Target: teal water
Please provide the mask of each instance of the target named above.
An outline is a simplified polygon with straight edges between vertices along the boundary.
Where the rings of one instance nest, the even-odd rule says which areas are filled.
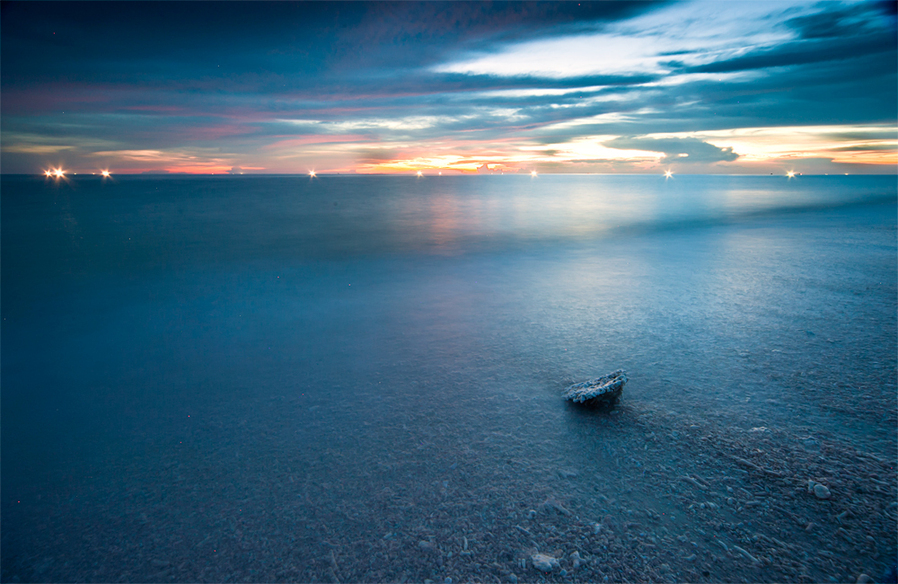
[[[748,431],[759,428],[894,460],[896,445],[896,177],[819,177],[631,176],[347,177],[70,178],[2,178],[2,552],[4,581],[216,581],[481,579],[467,554],[403,560],[422,541],[460,540],[464,532],[522,532],[469,500],[495,491],[510,506],[533,506],[558,494],[558,468],[569,474],[568,492],[623,491],[650,466],[664,465],[666,453],[649,450],[644,436],[686,434],[690,425]],[[630,374],[615,433],[604,433],[605,418],[585,417],[557,397],[566,385],[619,368]],[[515,565],[534,538],[511,550],[480,533],[481,565]],[[855,556],[879,570],[896,547],[886,536],[883,551]],[[620,509],[672,504],[652,490]],[[774,581],[789,574],[770,567],[748,581]],[[583,504],[578,516],[627,513]],[[697,449],[668,459],[690,463],[708,455]],[[814,578],[847,576],[815,565]],[[441,508],[444,519],[422,527]],[[880,478],[894,490],[894,475]]]

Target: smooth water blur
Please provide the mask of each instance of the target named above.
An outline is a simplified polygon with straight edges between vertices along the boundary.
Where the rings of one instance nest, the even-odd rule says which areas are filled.
[[[411,464],[426,481],[462,462],[497,467],[514,458],[537,466],[590,464],[579,445],[596,431],[559,402],[564,385],[623,367],[631,374],[624,400],[736,426],[788,428],[797,433],[837,436],[861,449],[888,455],[895,449],[896,323],[896,177],[845,177],[609,176],[345,177],[75,178],[64,181],[4,177],[2,184],[2,403],[4,556],[41,556],[32,574],[64,575],[63,556],[45,537],[71,522],[108,527],[80,553],[102,565],[129,548],[115,538],[132,538],[167,554],[161,533],[177,523],[181,540],[195,540],[264,491],[270,504],[284,505],[296,473],[331,493],[373,505],[376,491],[348,493],[381,466],[389,473]],[[123,575],[80,566],[84,579],[122,579]],[[9,534],[28,529],[39,535],[15,540]],[[191,505],[205,505],[201,518],[187,512]],[[395,461],[392,452],[417,452]]]

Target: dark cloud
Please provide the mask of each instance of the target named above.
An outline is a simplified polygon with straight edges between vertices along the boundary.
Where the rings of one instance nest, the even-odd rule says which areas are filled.
[[[812,39],[846,37],[861,35],[867,32],[868,24],[880,14],[894,14],[896,4],[893,0],[885,2],[868,2],[845,6],[835,4],[831,9],[791,18],[786,21],[786,25],[795,30],[803,39]]]
[[[628,150],[642,150],[656,152],[662,152],[666,155],[661,160],[665,163],[701,163],[728,162],[736,160],[739,156],[732,148],[721,148],[695,138],[663,138],[659,139],[640,137],[620,137],[602,143],[605,147]]]
[[[895,143],[889,144],[876,143],[878,144],[865,144],[848,146],[832,148],[831,150],[837,152],[857,152],[880,151],[891,151],[896,149]],[[895,136],[891,137],[895,139]]]
[[[51,81],[125,83],[182,80],[233,83],[236,77],[258,75],[264,80],[280,75],[289,86],[307,86],[345,72],[366,69],[369,75],[432,63],[447,51],[481,48],[484,43],[553,35],[624,18],[656,8],[656,2],[192,2],[6,2],[2,4],[2,53],[4,82],[11,85]]]
[[[754,51],[743,56],[699,66],[684,68],[684,71],[696,73],[723,73],[811,64],[834,60],[847,60],[870,54],[894,52],[895,48],[892,35],[887,33],[846,38],[835,41],[831,39],[817,39],[787,43],[773,48]]]

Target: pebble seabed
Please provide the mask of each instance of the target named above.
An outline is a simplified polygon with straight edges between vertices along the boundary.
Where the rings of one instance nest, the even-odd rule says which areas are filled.
[[[600,421],[624,435],[641,434],[644,451],[630,456],[623,447],[608,479],[612,481],[621,473],[632,473],[624,488],[599,477],[591,481],[574,470],[558,469],[557,480],[543,483],[544,492],[535,492],[521,477],[538,470],[518,467],[510,477],[453,492],[440,491],[444,501],[425,503],[418,513],[420,525],[409,533],[393,533],[384,525],[385,537],[379,542],[353,542],[334,537],[332,551],[321,560],[318,571],[297,576],[324,581],[545,582],[748,582],[775,581],[806,582],[853,582],[864,572],[879,574],[895,557],[896,495],[893,464],[822,439],[805,445],[800,437],[766,429],[743,431],[703,427],[653,411],[626,406]],[[808,480],[827,485],[834,495],[824,501],[808,491]],[[558,565],[546,573],[543,556],[558,559]],[[637,504],[643,497],[658,501],[652,505]],[[384,504],[395,499],[397,493],[387,492]],[[421,503],[405,500],[412,510]],[[368,566],[358,561],[361,557],[370,557]]]
[[[246,486],[223,480],[198,483],[188,473],[214,474],[215,462],[190,466],[172,459],[165,463],[173,478],[157,491],[129,492],[114,482],[95,486],[91,517],[73,517],[71,526],[36,523],[34,533],[53,536],[61,556],[4,557],[4,581],[139,581],[466,582],[855,582],[862,573],[878,578],[896,557],[896,487],[894,462],[847,447],[835,437],[817,434],[813,439],[776,429],[719,427],[625,401],[607,413],[565,404],[571,416],[592,433],[581,464],[549,464],[543,459],[517,456],[524,446],[515,436],[496,432],[473,440],[440,423],[405,447],[366,458],[365,445],[324,448],[299,471],[295,461],[241,458],[242,471],[265,473],[265,484]],[[129,517],[121,497],[140,498],[140,513]],[[339,484],[325,481],[336,466],[348,469]],[[136,466],[127,470],[129,481],[149,480]],[[441,462],[436,445],[458,447]],[[830,497],[820,499],[811,485],[826,485]],[[120,533],[131,530],[140,536],[123,540]],[[193,507],[194,515],[183,517],[183,509]]]

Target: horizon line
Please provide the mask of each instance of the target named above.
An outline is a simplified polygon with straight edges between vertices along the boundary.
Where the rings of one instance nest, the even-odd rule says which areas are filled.
[[[390,173],[360,173],[354,172],[316,173],[312,176],[307,173],[224,173],[156,172],[122,173],[110,173],[108,177],[98,173],[73,173],[65,173],[63,178],[82,177],[93,177],[104,179],[115,177],[230,177],[305,177],[311,180],[319,177],[354,176],[374,177],[381,176],[389,177],[404,176],[412,178],[443,177],[441,173],[423,172],[419,174],[412,172]],[[666,173],[628,172],[609,173],[605,172],[540,172],[535,176],[527,172],[460,173],[454,172],[444,176],[451,177],[494,176],[516,176],[532,178],[547,176],[652,176],[665,177]],[[898,171],[887,172],[805,173],[797,172],[769,173],[673,173],[669,178],[680,176],[779,176],[793,178],[804,176],[893,176],[898,177]],[[46,176],[44,172],[32,173],[8,173],[0,172],[0,176],[43,177],[49,179],[57,179],[62,177]]]

